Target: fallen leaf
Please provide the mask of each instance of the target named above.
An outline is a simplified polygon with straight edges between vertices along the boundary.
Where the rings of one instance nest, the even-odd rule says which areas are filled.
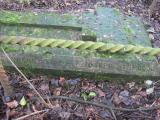
[[[65,78],[64,77],[60,77],[59,82],[60,85],[63,86],[65,82]]]
[[[7,107],[12,108],[16,108],[18,106],[18,102],[16,100],[12,100],[14,101],[8,102],[6,103]]]
[[[65,120],[69,119],[69,118],[71,114],[72,113],[66,112],[60,112],[59,115],[61,118],[61,119],[65,119]]]
[[[54,95],[59,96],[61,93],[62,88],[60,86],[59,88],[55,88],[53,92]]]
[[[96,85],[92,83],[87,83],[87,84],[82,86],[83,89],[90,91],[94,89],[95,87],[96,89]]]
[[[75,110],[74,114],[77,118],[78,117],[82,118],[83,117],[83,113],[81,112],[76,111],[78,112],[76,112]]]
[[[41,85],[40,88],[40,89],[44,91],[48,91],[49,89],[49,85],[45,83]]]
[[[28,97],[33,97],[34,95],[34,94],[30,92],[26,94]]]
[[[105,97],[105,92],[104,92],[100,89],[98,89],[99,98],[100,97]]]
[[[129,95],[129,91],[128,90],[124,90],[120,92],[119,96],[126,97],[130,96]]]
[[[87,107],[85,108],[87,116],[89,116],[93,113],[95,113],[95,109],[92,107]]]
[[[88,100],[88,96],[87,93],[81,93],[80,97],[81,96],[86,102]]]
[[[21,99],[19,104],[23,107],[24,106],[28,103],[27,102],[24,96],[23,95],[22,99]]]
[[[157,119],[159,120],[160,118],[160,109],[157,109]],[[156,105],[160,105],[160,100],[159,98],[156,102]]]
[[[127,97],[121,97],[123,96],[119,97],[122,103],[126,105],[132,105],[133,101],[134,100],[132,100]]]
[[[119,97],[122,103],[124,103],[126,105],[130,105],[134,102],[129,98],[129,91],[128,90],[124,90],[120,92]]]
[[[16,116],[18,112],[13,109],[14,110],[9,111],[9,117],[13,117],[12,118]]]
[[[113,95],[113,103],[117,105],[118,105],[122,102],[121,101],[117,93],[115,92]]]
[[[96,95],[96,93],[94,92],[90,92],[88,96],[91,97],[95,97]]]
[[[108,111],[103,111],[105,110],[101,111],[100,110],[99,114],[102,118],[106,119],[107,118],[112,118],[112,116],[110,112]]]
[[[131,88],[135,86],[135,82],[131,82],[129,83],[126,84],[130,87],[128,88]]]
[[[146,91],[139,91],[135,94],[142,96],[142,97],[146,97],[147,96]]]

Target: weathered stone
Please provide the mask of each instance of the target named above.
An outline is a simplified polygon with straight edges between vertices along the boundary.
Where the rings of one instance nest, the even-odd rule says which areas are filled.
[[[52,13],[42,13],[16,12],[12,12],[0,11],[0,35],[12,35],[33,37],[42,38],[50,38],[80,40],[87,40],[100,41],[108,43],[117,43],[138,45],[147,46],[151,46],[151,43],[146,32],[142,23],[138,18],[129,16],[125,16],[116,9],[106,8],[97,8],[96,13],[91,13],[85,12],[80,15],[73,15],[69,14],[60,15]],[[48,48],[43,48],[27,46],[17,46],[6,45],[3,46],[8,53],[14,61],[19,67],[23,67],[35,69],[41,69],[61,71],[66,71],[71,73],[76,72],[80,73],[81,75],[90,76],[105,76],[113,79],[116,78],[123,79],[125,78],[130,79],[139,78],[143,79],[150,78],[160,78],[160,67],[155,58],[155,57],[130,54],[120,54],[102,53],[94,51],[74,50],[63,49],[57,48],[52,49]],[[0,56],[4,66],[12,66],[1,52]]]

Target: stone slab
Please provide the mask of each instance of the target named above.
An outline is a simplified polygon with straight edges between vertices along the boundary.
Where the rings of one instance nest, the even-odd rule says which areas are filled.
[[[118,10],[109,8],[97,8],[96,12],[84,12],[78,15],[69,13],[61,15],[54,13],[40,13],[24,12],[20,12],[0,11],[0,35],[12,35],[33,37],[42,38],[50,38],[80,40],[85,40],[100,41],[108,43],[117,43],[138,45],[147,46],[152,46],[150,41],[143,25],[139,18],[132,16],[126,16],[121,13]],[[64,71],[81,72],[89,74],[93,73],[97,75],[99,74],[103,74],[106,76],[118,77],[127,76],[132,76],[133,80],[135,76],[141,78],[160,78],[160,72],[159,65],[157,62],[155,57],[130,54],[122,54],[100,53],[95,51],[73,50],[64,49],[56,48],[52,49],[26,46],[17,46],[7,45],[3,46],[8,53],[19,67],[25,67],[35,69],[33,68]],[[5,66],[11,66],[7,61],[7,60],[1,52],[1,60]]]

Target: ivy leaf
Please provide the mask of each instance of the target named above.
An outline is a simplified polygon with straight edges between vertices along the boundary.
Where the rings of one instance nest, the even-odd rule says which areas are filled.
[[[21,99],[19,104],[22,106],[24,106],[28,103],[27,102],[24,96],[23,95],[22,99]]]
[[[88,95],[85,93],[81,93],[81,97],[86,101],[88,100]]]
[[[96,93],[94,92],[90,92],[88,96],[89,97],[95,97],[96,95]]]

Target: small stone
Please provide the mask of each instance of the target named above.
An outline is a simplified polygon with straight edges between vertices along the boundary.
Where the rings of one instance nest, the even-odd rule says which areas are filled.
[[[6,102],[10,102],[11,101],[11,97],[9,96],[4,96],[4,101]]]
[[[154,87],[146,89],[146,94],[149,95],[153,93],[154,91]]]
[[[153,83],[154,82],[150,80],[146,80],[148,81],[145,81],[145,83],[147,86],[151,86]]]

